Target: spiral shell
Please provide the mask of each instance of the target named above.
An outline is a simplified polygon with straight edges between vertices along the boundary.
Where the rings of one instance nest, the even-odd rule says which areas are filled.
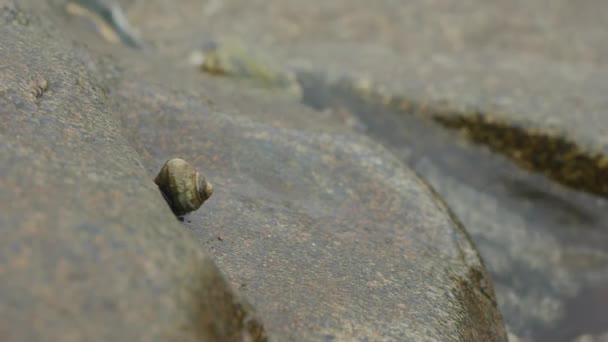
[[[158,186],[176,216],[182,216],[190,212],[197,210],[213,193],[213,187],[211,183],[207,182],[206,178],[190,164],[184,160],[176,158],[166,162],[154,180]]]

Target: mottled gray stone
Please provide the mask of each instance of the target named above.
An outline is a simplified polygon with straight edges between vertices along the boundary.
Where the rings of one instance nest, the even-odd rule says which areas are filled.
[[[2,123],[3,166],[3,227],[12,228],[2,250],[0,300],[12,309],[3,311],[2,328],[11,338],[88,339],[228,340],[264,334],[249,307],[234,295],[202,249],[206,249],[233,285],[254,304],[271,337],[279,341],[290,340],[504,340],[506,336],[490,279],[469,237],[444,204],[411,170],[380,145],[344,126],[343,118],[308,109],[290,94],[273,94],[236,81],[216,79],[193,71],[171,45],[174,40],[169,29],[143,36],[158,38],[145,52],[107,44],[83,28],[82,22],[66,20],[61,6],[38,5],[33,0],[19,3],[31,14],[30,26],[12,24],[1,29],[1,59],[11,61],[1,74],[1,109],[10,119]],[[198,211],[184,218],[185,227],[179,225],[151,180],[163,163],[173,157],[185,158],[204,173],[215,186],[214,196]],[[125,5],[136,24],[161,18],[166,26],[183,25],[176,14],[153,2],[143,5],[127,1]],[[184,37],[194,48],[199,33],[194,31]],[[174,9],[190,11],[188,1]]]
[[[111,341],[157,340],[161,341],[240,340],[262,334],[263,329],[247,305],[235,295],[209,257],[173,216],[136,152],[122,135],[120,125],[109,114],[111,107],[107,92],[109,84],[103,82],[95,67],[97,59],[84,48],[67,42],[44,17],[23,10],[14,2],[0,2],[0,141],[0,264],[0,340],[5,341]]]
[[[362,138],[270,127],[254,122],[257,110],[255,103],[249,103],[249,118],[210,111],[194,97],[174,94],[170,104],[160,97],[146,97],[149,88],[138,86],[140,103],[130,103],[147,115],[129,117],[124,124],[144,139],[143,154],[150,169],[155,169],[168,155],[180,155],[193,161],[217,186],[213,197],[202,210],[187,217],[185,222],[211,251],[229,278],[254,304],[266,321],[270,333],[279,340],[318,340],[325,336],[333,336],[337,339],[406,339],[436,338],[440,340],[501,339],[503,335],[489,280],[467,236],[452,219],[443,204],[406,168],[382,149]],[[276,115],[296,115],[299,108],[295,104],[291,113],[276,113]],[[159,121],[174,128],[157,129]],[[171,106],[169,111],[158,110]]]
[[[200,2],[184,0],[170,10],[168,14],[160,11],[163,1],[148,1],[145,6],[124,0],[134,22],[148,40],[160,46],[157,52],[169,59],[185,58],[196,44],[226,36],[240,38],[245,44],[264,50],[285,66],[372,81],[372,90],[390,97],[397,95],[421,107],[449,108],[446,115],[478,111],[484,118],[503,121],[512,126],[554,135],[572,142],[582,149],[605,156],[608,151],[607,135],[608,47],[608,32],[605,27],[606,2],[601,0],[571,1],[566,0],[504,1],[470,0],[455,2],[449,0],[404,2],[394,1],[243,1],[237,0]],[[324,118],[315,115],[315,120],[333,121],[353,117],[359,127],[384,144],[434,186],[462,220],[478,245],[497,283],[497,294],[509,327],[519,335],[554,341],[556,336],[567,339],[596,330],[608,323],[591,319],[605,316],[605,297],[608,235],[606,231],[606,200],[560,186],[539,175],[520,170],[507,161],[415,119],[405,119],[385,108],[343,110],[349,99],[332,101],[331,96],[339,96],[328,89],[330,109]],[[301,120],[302,115],[291,115],[289,120]]]

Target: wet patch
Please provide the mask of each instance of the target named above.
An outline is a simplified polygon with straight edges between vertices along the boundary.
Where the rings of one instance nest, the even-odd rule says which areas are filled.
[[[601,179],[608,181],[608,174],[603,177],[603,159],[585,154],[571,143],[539,133],[534,135],[503,125],[480,124],[468,126],[467,120],[454,122],[446,120],[439,113],[448,113],[447,106],[435,108],[405,102],[395,98],[359,89],[356,82],[347,78],[331,81],[322,73],[304,72],[297,76],[303,90],[302,102],[317,110],[348,111],[361,122],[361,129],[392,151],[432,186],[462,218],[484,258],[490,261],[488,268],[499,289],[508,289],[503,293],[497,291],[498,298],[503,297],[505,322],[521,336],[533,336],[535,341],[556,341],[558,334],[548,333],[559,328],[567,336],[600,332],[608,325],[601,319],[594,319],[591,315],[608,317],[608,296],[596,296],[588,314],[582,309],[587,306],[587,288],[608,288],[608,226],[608,200],[593,194],[605,195]],[[531,310],[536,303],[526,299],[544,296],[564,310],[526,316],[527,305]],[[528,239],[546,240],[550,242],[537,250],[514,246]],[[493,211],[477,206],[485,198],[493,199]],[[488,232],[487,222],[494,223],[498,230]],[[469,139],[463,139],[460,130],[465,131]],[[579,176],[576,170],[580,164],[583,170]],[[513,294],[518,298],[511,302]],[[459,117],[451,113],[448,117]]]
[[[303,102],[318,109],[320,104],[332,102],[326,97],[333,96],[355,98],[380,108],[409,116],[415,115],[422,118],[431,119],[444,127],[461,132],[466,138],[477,144],[488,146],[494,151],[510,158],[520,166],[532,171],[541,173],[555,181],[574,189],[587,192],[604,197],[608,197],[608,157],[600,153],[595,153],[569,140],[558,132],[536,127],[522,127],[502,119],[497,115],[475,111],[463,111],[444,103],[418,103],[403,97],[388,94],[379,87],[367,81],[360,85],[358,81],[343,78],[331,84],[331,91],[325,94],[319,94],[323,90],[308,88],[308,98]],[[300,73],[300,80],[304,83],[327,83],[320,74]]]

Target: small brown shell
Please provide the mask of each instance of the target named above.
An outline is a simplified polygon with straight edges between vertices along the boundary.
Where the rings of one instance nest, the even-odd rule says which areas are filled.
[[[176,158],[166,162],[154,180],[158,186],[176,216],[182,216],[190,212],[197,210],[213,193],[213,187],[211,183],[207,182],[206,178],[190,164],[184,160]]]

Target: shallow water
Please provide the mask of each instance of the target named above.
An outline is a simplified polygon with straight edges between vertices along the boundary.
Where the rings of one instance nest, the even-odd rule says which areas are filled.
[[[583,334],[600,335],[608,329],[608,200],[564,187],[540,175],[522,169],[509,159],[482,146],[473,144],[454,131],[450,131],[429,120],[371,103],[361,98],[352,91],[347,81],[328,84],[321,74],[302,73],[298,76],[304,92],[303,103],[319,110],[347,110],[359,119],[358,128],[390,149],[434,188],[463,222],[474,239],[493,278],[499,303],[509,330],[524,340],[541,341],[570,341]]]

